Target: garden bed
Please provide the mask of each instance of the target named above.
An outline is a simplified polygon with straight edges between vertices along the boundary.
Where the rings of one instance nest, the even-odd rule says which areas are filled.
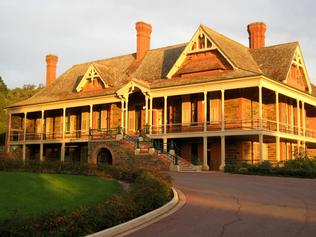
[[[0,170],[11,171],[26,171],[38,173],[80,174],[90,176],[109,177],[129,183],[129,189],[125,190],[121,189],[116,193],[102,200],[96,205],[88,207],[83,207],[70,212],[60,210],[40,215],[25,215],[27,216],[16,215],[5,220],[0,221],[0,236],[82,236],[96,232],[130,220],[148,212],[158,208],[168,202],[172,198],[172,194],[170,178],[160,174],[147,170],[146,171],[128,167],[114,167],[110,166],[98,167],[92,167],[85,164],[54,163],[50,162],[35,163],[32,162],[24,163],[20,161],[0,161]],[[92,191],[89,195],[93,195]]]

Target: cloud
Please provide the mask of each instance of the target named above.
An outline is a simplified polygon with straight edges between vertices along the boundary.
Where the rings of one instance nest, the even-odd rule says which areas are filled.
[[[244,0],[236,1],[203,1],[199,0],[191,1],[174,1],[168,0],[151,1],[143,0],[139,1],[97,0],[88,1],[76,0],[57,0],[53,1],[45,0],[31,0],[25,1],[12,0],[0,2],[1,13],[0,18],[0,50],[0,74],[10,88],[29,83],[39,84],[45,82],[45,54],[52,53],[59,55],[58,75],[74,64],[128,53],[135,52],[136,37],[134,25],[137,20],[145,20],[153,25],[152,42],[152,48],[185,42],[189,40],[200,23],[204,24],[246,45],[248,44],[246,25],[254,21],[264,21],[268,24],[267,39],[268,45],[293,41],[300,42],[311,79],[316,83],[316,56],[314,52],[316,33],[314,26],[316,22],[313,1],[304,0],[300,1],[248,1]]]

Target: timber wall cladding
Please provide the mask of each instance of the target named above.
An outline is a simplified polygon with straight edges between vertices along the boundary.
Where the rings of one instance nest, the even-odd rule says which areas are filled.
[[[121,125],[121,109],[118,103],[114,104],[111,104],[110,111],[111,111],[110,114],[111,115],[110,122],[110,128],[116,128]]]
[[[287,78],[287,84],[296,88],[303,91],[306,91],[307,87],[306,83],[306,79],[304,75],[303,69],[300,67],[294,66],[296,65],[291,65],[291,68],[289,74]]]

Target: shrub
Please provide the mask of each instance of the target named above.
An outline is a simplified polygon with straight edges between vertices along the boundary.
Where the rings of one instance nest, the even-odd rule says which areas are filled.
[[[123,190],[119,193],[113,195],[95,207],[83,208],[67,215],[63,210],[39,216],[21,216],[17,213],[12,218],[0,222],[0,236],[73,236],[83,236],[127,221],[159,207],[171,199],[172,196],[170,176],[160,174],[150,171],[141,170],[136,167],[118,166],[108,166],[92,167],[86,164],[78,163],[40,162],[4,161],[0,160],[0,170],[16,170],[37,172],[62,173],[67,173],[87,175],[94,175],[104,177],[112,177],[130,183],[130,188],[126,191]]]
[[[316,158],[309,158],[305,156],[302,156],[293,160],[289,160],[284,163],[284,167],[277,164],[274,166],[268,161],[264,161],[261,163],[251,165],[249,164],[245,165],[245,164],[240,167],[236,165],[225,165],[225,172],[245,174],[271,175],[282,176],[300,177],[305,178],[316,178]]]

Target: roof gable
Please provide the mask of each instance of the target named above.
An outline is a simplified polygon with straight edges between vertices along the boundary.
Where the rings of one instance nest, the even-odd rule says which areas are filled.
[[[184,49],[182,53],[178,58],[173,66],[169,71],[167,75],[167,78],[171,78],[175,75],[186,60],[189,55],[196,53],[200,53],[212,51],[216,51],[220,53],[223,58],[225,58],[228,63],[232,68],[236,67],[233,62],[229,59],[217,44],[217,43],[213,41],[211,37],[206,33],[202,26],[200,26]]]
[[[76,91],[79,92],[83,90],[86,85],[92,83],[92,84],[96,81],[100,83],[103,87],[104,88],[105,88],[109,87],[108,83],[102,78],[94,65],[95,64],[91,64],[81,80],[76,88]]]
[[[307,71],[306,66],[304,62],[303,56],[299,45],[298,44],[295,50],[289,67],[288,70],[286,78],[284,81],[286,83],[304,91],[308,91],[311,95],[312,91],[312,87]]]

